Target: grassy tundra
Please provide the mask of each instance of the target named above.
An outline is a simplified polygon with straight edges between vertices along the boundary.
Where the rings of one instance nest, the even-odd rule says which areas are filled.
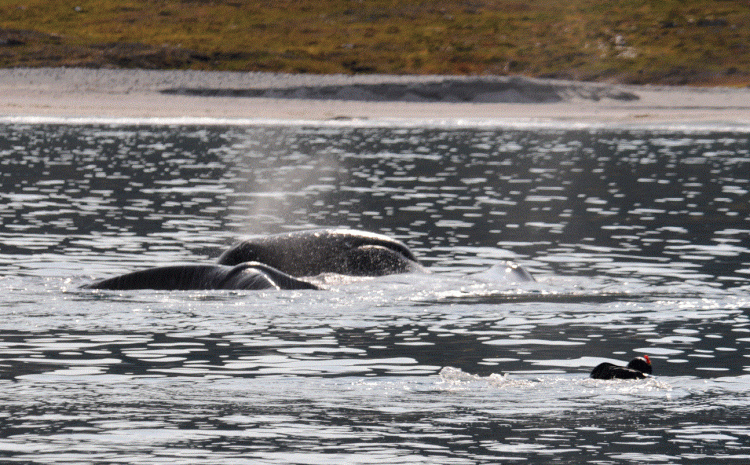
[[[529,76],[634,83],[746,86],[750,81],[750,2],[730,0],[399,0],[305,0],[227,1],[189,0],[175,1],[137,0],[0,0],[0,67],[79,66],[87,67],[269,71],[304,73],[481,74]]]

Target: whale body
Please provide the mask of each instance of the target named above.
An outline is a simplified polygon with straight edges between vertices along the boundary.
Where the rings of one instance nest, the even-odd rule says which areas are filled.
[[[236,244],[221,255],[218,262],[224,265],[234,265],[248,261],[255,261],[263,263],[293,276],[314,276],[326,273],[333,273],[354,276],[379,276],[424,270],[408,247],[403,243],[384,235],[362,231],[343,229],[320,229],[253,237]]]
[[[254,236],[232,246],[219,257],[217,264],[166,266],[146,269],[99,281],[82,287],[92,289],[125,290],[144,289],[167,290],[198,290],[221,289],[253,290],[268,289],[319,289],[316,285],[302,279],[328,273],[352,276],[381,276],[400,273],[426,271],[404,243],[384,235],[348,229],[318,229],[263,236]],[[486,278],[511,282],[533,281],[532,277],[521,267],[510,261],[487,271]]]

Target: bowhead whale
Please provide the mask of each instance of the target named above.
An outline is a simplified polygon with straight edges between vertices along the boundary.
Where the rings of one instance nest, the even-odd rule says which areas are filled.
[[[416,258],[404,243],[384,235],[362,231],[343,229],[320,229],[253,237],[234,245],[220,256],[218,262],[224,265],[234,265],[249,261],[257,261],[294,276],[315,276],[324,273],[333,273],[354,276],[379,276],[423,270]]]
[[[127,290],[134,289],[180,290],[234,289],[319,289],[316,285],[303,279],[327,273],[355,276],[381,276],[400,273],[426,271],[404,243],[384,235],[349,229],[319,229],[252,237],[233,245],[219,257],[217,264],[171,266],[151,268],[103,280],[84,286],[91,289]],[[504,264],[503,272],[495,275],[510,281],[529,281],[534,280],[526,271],[514,264]]]

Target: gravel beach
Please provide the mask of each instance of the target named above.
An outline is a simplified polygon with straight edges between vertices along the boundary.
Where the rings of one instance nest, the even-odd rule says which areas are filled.
[[[0,117],[139,118],[187,118],[273,120],[293,120],[368,119],[372,120],[415,119],[467,119],[519,121],[644,124],[750,124],[750,89],[635,86],[534,79],[519,77],[488,77],[359,75],[355,76],[185,71],[114,70],[66,68],[0,69]]]

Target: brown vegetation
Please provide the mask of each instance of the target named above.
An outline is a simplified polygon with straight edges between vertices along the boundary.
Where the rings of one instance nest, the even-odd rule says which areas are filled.
[[[0,67],[80,66],[85,67],[267,71],[302,73],[358,73],[496,75],[520,74],[530,76],[635,83],[714,85],[747,85],[750,81],[750,8],[747,2],[712,0],[566,0],[443,0],[407,1],[365,0],[183,1],[133,0],[0,0]]]

